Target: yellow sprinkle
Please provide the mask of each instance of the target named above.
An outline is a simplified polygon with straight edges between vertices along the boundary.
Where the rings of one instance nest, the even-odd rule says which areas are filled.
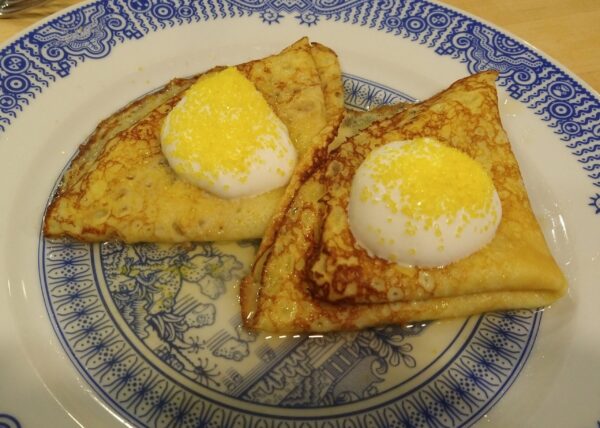
[[[391,194],[390,194],[386,192],[386,193],[383,194],[382,199],[391,212],[395,214],[398,212],[398,207],[396,203]]]
[[[370,189],[366,186],[361,190],[360,195],[360,200],[364,202],[366,202],[371,199],[372,195],[372,193]]]
[[[492,198],[495,190],[491,178],[479,163],[464,153],[430,138],[418,138],[400,146],[385,146],[373,156],[367,158],[371,177],[382,191],[381,199],[390,211],[394,213],[399,212],[424,224],[424,229],[429,230],[441,217],[446,216],[448,225],[454,222],[468,223],[474,218],[481,218],[492,212]],[[404,232],[410,233],[412,229],[407,225]],[[435,229],[436,236],[440,236],[441,232]],[[363,194],[370,190],[365,188]]]
[[[251,166],[265,162],[255,155],[258,150],[271,150],[279,157],[284,156],[284,149],[278,143],[282,132],[280,122],[262,95],[247,78],[235,68],[231,67],[219,72],[209,74],[201,78],[186,91],[184,97],[169,114],[163,126],[161,143],[164,151],[181,162],[171,166],[179,173],[206,179],[219,176],[225,171],[243,179],[247,177]]]
[[[405,234],[409,236],[415,236],[417,232],[417,226],[409,221],[407,222],[406,222],[404,230]]]

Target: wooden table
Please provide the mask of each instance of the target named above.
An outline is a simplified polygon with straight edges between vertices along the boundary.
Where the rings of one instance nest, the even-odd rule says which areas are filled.
[[[600,93],[600,0],[446,0],[447,4],[454,6],[503,28],[526,41],[565,66]],[[13,18],[0,19],[0,43],[43,18],[70,5],[76,4],[80,0],[53,0],[41,6],[24,12]]]

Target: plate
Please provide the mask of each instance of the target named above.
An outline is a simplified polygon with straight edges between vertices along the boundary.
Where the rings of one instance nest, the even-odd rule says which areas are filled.
[[[163,2],[146,0],[98,1],[82,4],[54,16],[1,48],[0,63],[1,236],[0,257],[3,284],[0,314],[3,353],[0,398],[0,426],[115,426],[347,427],[512,425],[597,426],[600,383],[600,355],[597,276],[600,271],[600,101],[597,94],[559,65],[516,38],[459,11],[425,1],[216,0]],[[359,109],[400,100],[424,99],[469,73],[491,68],[499,70],[500,109],[535,210],[551,250],[570,282],[569,295],[545,310],[492,313],[470,318],[373,329],[358,333],[282,337],[247,333],[240,326],[236,286],[255,253],[257,241],[182,246],[101,244],[88,245],[66,241],[47,242],[39,235],[43,210],[70,158],[100,120],[132,100],[178,76],[187,76],[220,64],[233,64],[273,53],[305,35],[332,47],[341,58],[347,103]]]

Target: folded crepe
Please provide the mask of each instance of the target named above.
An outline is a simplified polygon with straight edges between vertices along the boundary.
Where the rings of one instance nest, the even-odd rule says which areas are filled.
[[[82,145],[63,178],[56,193],[46,211],[43,230],[46,237],[69,237],[88,242],[119,240],[126,242],[175,242],[248,239],[262,236],[284,192],[284,187],[253,197],[224,200],[199,188],[175,175],[161,151],[160,134],[163,120],[199,76],[187,79],[176,79],[160,90],[136,101],[101,123],[86,143]],[[311,146],[313,141],[327,124],[338,122],[343,110],[343,91],[340,67],[335,53],[326,47],[303,38],[276,55],[239,65],[237,69],[253,83],[285,125],[300,158]],[[211,73],[224,68],[218,67],[207,72]]]
[[[381,120],[350,136],[339,134],[337,140],[330,134],[325,139],[330,149],[314,158],[288,192],[260,247],[257,259],[250,273],[242,282],[241,295],[242,317],[247,327],[272,332],[299,333],[361,329],[370,326],[463,316],[496,310],[541,307],[558,299],[566,291],[566,281],[551,255],[530,206],[517,163],[500,120],[495,82],[497,73],[488,71],[462,79],[429,100],[409,106],[391,117]],[[355,170],[372,150],[390,141],[412,139],[419,137],[432,137],[467,154],[480,163],[490,174],[502,203],[502,218],[495,236],[488,245],[466,258],[441,268],[430,269],[414,267],[407,268],[370,255],[357,244],[348,226],[347,209],[350,184]]]

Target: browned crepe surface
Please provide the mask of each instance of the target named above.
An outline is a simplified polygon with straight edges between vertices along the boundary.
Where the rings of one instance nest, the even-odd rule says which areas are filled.
[[[284,192],[283,187],[252,198],[223,199],[206,192],[175,175],[161,151],[160,132],[163,120],[195,79],[180,79],[172,82],[163,90],[140,99],[100,124],[96,131],[80,149],[64,177],[45,215],[44,232],[46,237],[69,237],[90,242],[118,239],[127,242],[174,242],[248,239],[262,236]],[[311,45],[305,37],[277,55],[236,66],[246,77],[251,80],[286,126],[300,157],[310,148],[313,140],[332,118],[343,111],[343,95],[340,68],[334,52],[321,45]]]
[[[551,303],[565,292],[566,282],[550,253],[531,209],[518,167],[499,117],[494,72],[485,72],[458,81],[445,91],[424,102],[411,106],[390,118],[380,121],[348,138],[325,158],[319,160],[302,182],[288,205],[281,208],[280,223],[262,244],[258,260],[251,274],[243,281],[242,314],[248,327],[275,332],[320,332],[357,329],[377,325],[469,315],[494,310],[537,307]],[[423,136],[433,137],[468,154],[476,160],[490,173],[502,202],[503,216],[496,235],[491,244],[467,258],[440,269],[402,268],[395,264],[370,256],[356,244],[348,227],[346,211],[349,187],[354,171],[371,150],[387,142]]]

